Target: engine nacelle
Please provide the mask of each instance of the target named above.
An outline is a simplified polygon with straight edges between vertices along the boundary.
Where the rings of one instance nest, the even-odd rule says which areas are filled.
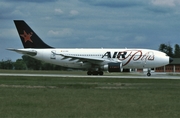
[[[121,72],[122,68],[122,63],[108,63],[108,65],[104,65],[104,70],[106,70],[110,72]]]

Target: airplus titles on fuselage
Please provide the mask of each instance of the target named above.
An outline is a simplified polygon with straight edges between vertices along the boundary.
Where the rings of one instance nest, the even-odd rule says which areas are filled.
[[[125,52],[114,52],[112,56],[111,57],[111,52],[107,51],[109,52],[107,52],[101,57],[104,58],[104,57],[111,58],[116,58],[120,59],[121,57],[124,58],[126,57],[124,56],[128,53],[124,51]]]
[[[113,52],[113,53],[109,51],[105,53],[102,57],[103,58],[114,58],[114,59],[116,58],[121,61],[125,61],[126,62],[122,65],[124,66],[131,62],[132,61],[143,61],[145,62],[149,60],[149,61],[153,61],[155,57],[154,58],[154,53],[151,51],[147,52],[144,54],[143,55],[142,50],[125,50],[127,51],[115,52],[117,51]]]

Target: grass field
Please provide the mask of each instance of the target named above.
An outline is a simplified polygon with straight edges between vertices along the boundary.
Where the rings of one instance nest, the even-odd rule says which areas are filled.
[[[0,76],[0,118],[67,118],[180,118],[180,80],[176,80],[144,79],[123,79],[101,78],[64,78],[42,77],[12,77]]]

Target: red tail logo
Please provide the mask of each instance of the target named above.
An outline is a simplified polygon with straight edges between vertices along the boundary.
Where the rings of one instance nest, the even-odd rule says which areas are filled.
[[[32,42],[31,37],[33,33],[32,32],[27,34],[25,30],[24,29],[24,34],[20,34],[20,36],[24,38],[24,39],[25,44],[28,40],[29,41],[33,43],[33,40]]]

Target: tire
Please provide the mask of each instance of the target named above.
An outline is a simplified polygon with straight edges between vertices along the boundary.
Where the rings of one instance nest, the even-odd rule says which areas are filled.
[[[147,76],[151,76],[151,73],[147,73]]]
[[[92,75],[92,72],[91,71],[87,71],[87,75]]]

